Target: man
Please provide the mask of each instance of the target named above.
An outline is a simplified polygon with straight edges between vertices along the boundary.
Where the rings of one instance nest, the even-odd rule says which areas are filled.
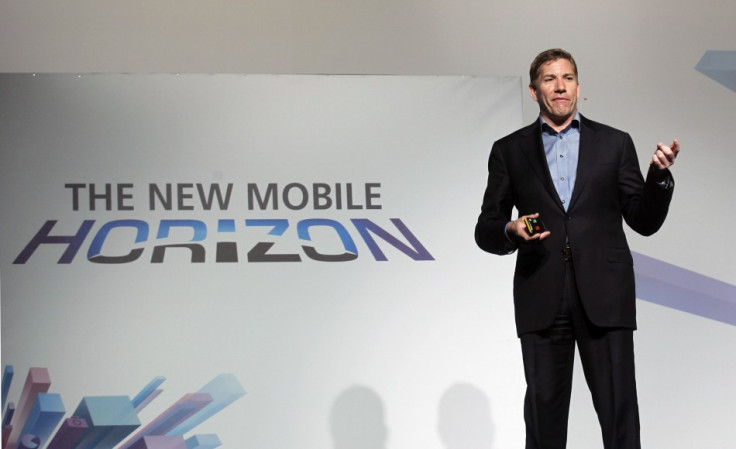
[[[630,135],[580,116],[576,108],[580,90],[576,63],[569,53],[557,48],[540,53],[531,64],[529,92],[541,109],[538,121],[495,142],[490,155],[488,182],[475,232],[476,242],[482,250],[501,255],[518,251],[513,285],[516,324],[521,343],[527,388],[524,407],[527,449],[565,449],[575,347],[576,343],[601,427],[605,449],[640,449],[638,408],[634,372],[633,331],[636,327],[633,260],[624,233],[622,221],[642,235],[652,235],[665,220],[675,184],[669,170],[679,151],[677,139],[669,146],[658,144],[644,180]],[[537,219],[540,229],[530,233],[524,219]],[[511,217],[513,207],[518,209],[518,218]]]

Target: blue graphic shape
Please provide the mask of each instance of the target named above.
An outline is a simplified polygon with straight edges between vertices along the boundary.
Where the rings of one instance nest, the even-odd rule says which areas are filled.
[[[55,393],[42,393],[38,394],[22,430],[20,436],[31,435],[37,436],[43,444],[48,441],[53,431],[63,418],[65,413],[65,409],[60,395]]]
[[[221,446],[221,442],[218,436],[214,434],[204,434],[200,435],[196,435],[191,437],[186,440],[187,449],[214,449]]]
[[[15,412],[15,405],[13,401],[9,402],[4,412],[2,422],[2,429],[9,427]]]
[[[161,376],[157,376],[148,384],[133,398],[132,403],[135,409],[145,402],[167,378]]]
[[[210,394],[212,398],[212,402],[184,421],[180,425],[168,432],[168,435],[182,435],[189,431],[232,403],[239,398],[245,395],[245,391],[233,374],[221,374],[204,386],[198,393],[206,393]]]
[[[132,403],[128,396],[99,396],[95,397],[84,397],[75,411],[72,415],[85,420],[90,427],[73,449],[88,449],[111,448],[118,444],[141,424],[135,411]]]
[[[14,369],[12,365],[6,365],[3,372],[2,379],[2,407],[4,410],[8,394],[12,381],[14,374]]]
[[[633,252],[637,297],[643,300],[728,324],[736,326],[736,286],[676,266],[648,256]]]
[[[695,67],[695,69],[722,85],[736,93],[736,51],[720,51],[710,50],[705,52],[701,59]]]

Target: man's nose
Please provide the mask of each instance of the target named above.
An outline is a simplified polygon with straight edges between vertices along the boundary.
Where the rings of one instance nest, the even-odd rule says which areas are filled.
[[[555,83],[554,87],[556,92],[561,93],[559,92],[564,92],[566,89],[565,83],[561,80],[557,80]]]

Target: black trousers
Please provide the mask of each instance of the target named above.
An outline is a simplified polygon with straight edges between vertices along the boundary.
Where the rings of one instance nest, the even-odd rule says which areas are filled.
[[[634,362],[633,333],[632,329],[606,329],[596,327],[588,320],[578,295],[572,262],[567,261],[565,285],[560,312],[552,326],[544,331],[521,335],[522,351],[527,388],[524,407],[526,430],[526,449],[565,449],[572,383],[575,346],[577,344],[585,376],[602,431],[604,449],[640,449],[640,433]]]

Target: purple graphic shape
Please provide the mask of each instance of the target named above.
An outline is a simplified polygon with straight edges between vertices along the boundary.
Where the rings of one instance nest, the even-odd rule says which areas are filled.
[[[13,429],[10,434],[7,445],[11,447],[16,446],[17,442],[21,435],[21,431],[24,425],[38,394],[47,392],[50,386],[51,382],[48,370],[45,368],[34,367],[29,369],[26,379],[14,416],[13,421],[11,422]]]
[[[705,52],[701,59],[696,66],[695,69],[722,85],[735,92],[736,92],[736,51],[718,51],[710,50]]]
[[[4,410],[7,399],[8,394],[12,381],[14,374],[14,369],[12,365],[6,365],[3,372],[2,379],[2,407]]]
[[[214,434],[204,434],[200,435],[196,435],[191,437],[186,440],[187,449],[214,449],[221,446],[221,442],[218,436]]]
[[[221,374],[200,389],[198,393],[205,393],[210,394],[213,400],[210,404],[169,432],[168,435],[182,435],[189,431],[226,407],[246,393],[242,386],[233,374]]]
[[[185,395],[178,401],[166,410],[122,445],[119,449],[131,449],[138,443],[140,439],[146,436],[165,435],[172,429],[200,410],[204,407],[212,402],[212,396],[208,393],[191,393]]]
[[[143,437],[130,447],[130,449],[188,449],[182,436],[172,436],[152,435]]]
[[[167,379],[161,376],[157,376],[151,381],[132,399],[132,403],[138,412],[139,410],[146,406],[141,406],[145,403],[149,403],[153,398],[149,399],[151,395],[158,391],[162,391],[156,389]]]
[[[736,286],[693,272],[645,255],[633,252],[637,295],[639,299],[673,308],[682,311],[736,326]]]
[[[140,422],[131,402],[128,396],[97,396],[95,397],[84,397],[73,414],[87,422],[88,429],[75,446],[71,449],[95,449],[112,448],[140,426]]]
[[[41,443],[47,442],[58,424],[63,418],[66,411],[60,395],[55,393],[42,393],[37,396],[33,406],[29,414],[24,427],[21,432],[22,438],[29,434],[38,437]]]
[[[88,426],[86,420],[74,416],[64,420],[62,424],[54,437],[47,447],[47,449],[72,449],[88,429]]]

